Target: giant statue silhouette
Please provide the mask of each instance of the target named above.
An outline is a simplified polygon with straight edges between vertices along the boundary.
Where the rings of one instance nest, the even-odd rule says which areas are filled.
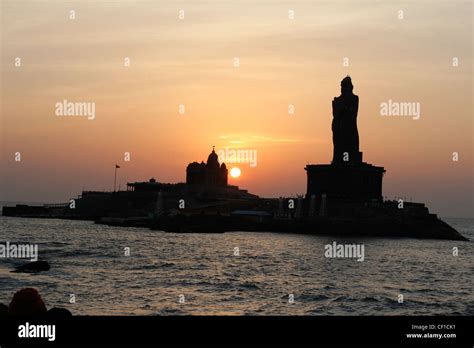
[[[332,164],[352,164],[361,162],[361,155],[359,152],[359,138],[357,126],[357,119],[359,100],[358,96],[353,93],[353,85],[350,77],[348,76],[341,81],[341,95],[332,101],[333,117],[332,126],[334,151]]]

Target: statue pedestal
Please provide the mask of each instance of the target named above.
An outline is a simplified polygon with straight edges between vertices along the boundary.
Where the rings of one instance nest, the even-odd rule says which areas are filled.
[[[329,206],[341,204],[362,204],[365,202],[382,201],[382,181],[385,170],[383,167],[374,166],[364,162],[356,164],[330,164],[308,165],[305,168],[307,175],[307,193],[306,198],[309,199],[313,196],[316,198],[317,206],[319,206],[323,195],[325,195]]]

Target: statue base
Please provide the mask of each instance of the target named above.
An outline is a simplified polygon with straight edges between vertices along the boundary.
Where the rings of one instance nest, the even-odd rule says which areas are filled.
[[[307,173],[307,192],[306,197],[309,198],[314,195],[318,201],[325,195],[325,199],[333,202],[338,200],[358,202],[379,201],[383,201],[382,190],[382,181],[385,170],[383,167],[374,166],[367,163],[361,162],[354,164],[329,164],[307,165],[305,169]]]

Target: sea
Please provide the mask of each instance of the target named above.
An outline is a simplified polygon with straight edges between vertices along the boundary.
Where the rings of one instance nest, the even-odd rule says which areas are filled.
[[[333,316],[342,315],[361,316],[384,315],[474,315],[474,219],[449,218],[443,219],[472,241],[425,240],[402,238],[340,238],[324,236],[275,233],[231,232],[220,234],[175,234],[141,228],[109,227],[86,221],[0,217],[0,243],[38,244],[39,259],[47,261],[52,267],[49,271],[32,274],[10,272],[29,260],[0,258],[0,303],[8,304],[16,290],[27,287],[34,287],[39,291],[48,308],[57,307],[67,308],[75,315],[256,315]],[[326,246],[335,242],[341,244],[358,244],[364,246],[364,261],[353,258],[329,258],[325,256]]]

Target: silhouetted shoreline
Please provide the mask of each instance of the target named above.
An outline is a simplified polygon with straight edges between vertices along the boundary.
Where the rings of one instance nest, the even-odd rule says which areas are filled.
[[[309,164],[304,168],[307,176],[307,190],[305,196],[275,199],[261,198],[236,186],[228,185],[228,171],[225,163],[220,163],[214,147],[205,162],[192,162],[186,168],[186,182],[173,184],[157,182],[153,177],[149,181],[127,183],[127,191],[115,191],[115,180],[113,192],[83,191],[81,196],[67,203],[38,206],[18,205],[14,207],[3,207],[3,216],[42,217],[92,220],[98,223],[116,226],[143,227],[177,233],[222,233],[228,231],[265,231],[306,234],[356,236],[384,236],[460,240],[468,240],[430,211],[424,204],[403,201],[384,201],[383,196],[383,178],[386,171],[384,167],[373,165],[363,161],[363,154],[360,150],[357,123],[359,99],[353,92],[351,77],[347,76],[341,81],[341,95],[332,100],[333,159],[331,164]],[[120,166],[115,165],[115,174]]]

